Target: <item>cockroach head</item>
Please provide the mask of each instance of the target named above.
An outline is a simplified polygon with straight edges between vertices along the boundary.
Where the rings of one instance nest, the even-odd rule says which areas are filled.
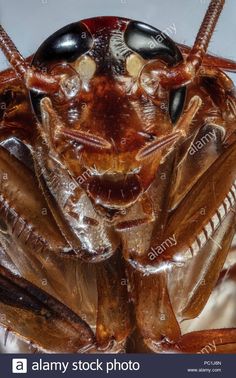
[[[110,207],[112,203],[128,204],[135,201],[138,197],[149,185],[154,178],[157,167],[161,160],[162,149],[174,143],[179,136],[178,132],[173,134],[175,125],[183,111],[186,92],[186,87],[166,91],[159,88],[153,77],[151,62],[157,60],[166,67],[173,67],[183,59],[179,49],[169,37],[160,31],[143,23],[115,17],[97,17],[68,25],[50,36],[40,47],[33,58],[32,65],[56,79],[59,87],[47,93],[39,89],[36,83],[30,94],[33,108],[40,122],[42,134],[50,148],[51,153],[56,153],[73,176],[80,176],[81,170],[94,168],[90,185],[86,188],[95,200],[99,201],[99,191],[106,194],[102,200],[103,204],[107,202]],[[164,100],[167,104],[164,109],[160,105]],[[125,189],[129,194],[124,194]]]
[[[34,67],[40,68],[43,72],[52,73],[61,77],[62,81],[60,87],[69,98],[73,97],[80,88],[81,81],[89,81],[94,75],[98,76],[101,75],[114,77],[122,75],[128,75],[136,79],[139,75],[139,82],[146,92],[151,95],[155,93],[158,83],[151,79],[153,73],[150,66],[150,72],[142,68],[151,62],[158,60],[166,66],[171,67],[175,66],[183,60],[182,54],[176,44],[166,34],[155,28],[144,23],[116,17],[96,17],[67,25],[49,37],[39,48],[34,56],[32,63]],[[186,87],[175,89],[170,91],[169,96],[169,112],[171,120],[175,124],[183,111]],[[31,96],[34,110],[39,118],[41,117],[40,106],[40,101],[44,94],[39,91],[31,90]]]

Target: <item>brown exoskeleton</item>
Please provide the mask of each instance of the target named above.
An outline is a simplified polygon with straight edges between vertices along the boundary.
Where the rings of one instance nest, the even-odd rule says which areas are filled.
[[[100,17],[81,21],[64,27],[47,39],[31,59],[24,59],[1,26],[0,31],[0,46],[13,68],[0,73],[0,126],[0,216],[1,234],[0,299],[1,325],[41,350],[50,352],[119,351],[189,352],[198,353],[214,340],[215,352],[236,352],[236,324],[231,324],[230,328],[201,330],[184,334],[179,327],[183,320],[196,318],[203,310],[210,296],[222,282],[222,274],[227,270],[234,281],[235,262],[231,246],[235,230],[236,174],[236,99],[234,85],[224,71],[236,71],[236,63],[205,54],[224,4],[222,0],[212,0],[193,47],[179,46],[162,33],[149,25],[117,17]]]

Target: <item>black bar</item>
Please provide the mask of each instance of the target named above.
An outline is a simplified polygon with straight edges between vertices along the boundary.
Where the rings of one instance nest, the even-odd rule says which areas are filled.
[[[18,375],[12,372],[12,367],[15,366],[15,370],[21,372],[24,367],[24,362],[18,360],[26,359],[27,367],[27,373],[23,373],[23,377],[45,377],[63,377],[67,378],[74,377],[132,377],[163,378],[208,377],[217,377],[236,378],[236,360],[235,355],[186,355],[166,354],[162,355],[146,354],[127,354],[113,355],[109,354],[99,355],[87,355],[75,354],[71,355],[45,354],[2,354],[0,357],[0,378],[16,377]]]

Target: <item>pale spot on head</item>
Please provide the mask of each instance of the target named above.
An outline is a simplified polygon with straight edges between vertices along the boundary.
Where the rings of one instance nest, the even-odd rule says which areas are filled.
[[[144,62],[142,58],[136,54],[133,54],[129,56],[126,61],[126,67],[129,74],[133,77],[138,77],[139,73],[140,73],[142,68],[144,64]]]
[[[88,56],[84,56],[84,57],[77,59],[77,61],[75,63],[75,68],[81,79],[87,81],[91,79],[94,75],[96,71],[96,64],[94,60],[90,57]]]

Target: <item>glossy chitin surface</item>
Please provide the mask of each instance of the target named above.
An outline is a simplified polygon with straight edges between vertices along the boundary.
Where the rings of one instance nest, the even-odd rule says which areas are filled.
[[[7,315],[0,323],[22,338],[31,341],[39,350],[53,352],[115,351],[140,352],[182,352],[197,353],[214,338],[217,352],[236,352],[236,318],[232,317],[223,328],[220,317],[216,318],[212,327],[211,320],[215,315],[210,303],[220,289],[235,281],[235,257],[231,246],[235,231],[236,173],[235,127],[236,123],[236,101],[232,82],[217,66],[233,66],[233,62],[205,55],[200,73],[183,72],[181,85],[180,75],[186,61],[191,68],[195,63],[187,47],[179,46],[157,29],[137,21],[114,17],[97,17],[68,25],[50,36],[39,48],[30,60],[32,70],[26,78],[27,90],[11,69],[0,74],[0,102],[7,105],[0,108],[0,166],[1,178],[0,199],[1,243],[0,292],[0,312]],[[203,327],[195,319],[204,310],[208,320]],[[48,75],[43,87],[40,75],[33,74],[35,69]],[[171,72],[174,84],[170,87],[167,72]],[[227,269],[229,273],[226,283],[222,278]],[[222,294],[222,299],[226,306],[231,304]]]

